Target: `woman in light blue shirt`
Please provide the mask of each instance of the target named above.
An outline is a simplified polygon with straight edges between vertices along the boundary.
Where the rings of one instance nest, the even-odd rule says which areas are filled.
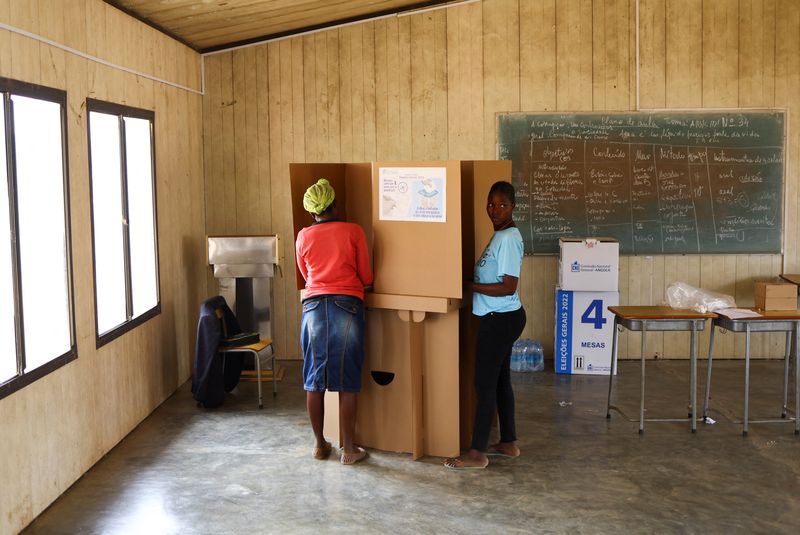
[[[480,317],[475,360],[476,413],[470,450],[457,458],[447,459],[444,464],[448,468],[457,470],[486,468],[489,454],[515,458],[520,455],[515,429],[514,398],[510,375],[510,360],[512,346],[524,329],[526,318],[517,290],[524,250],[521,235],[512,218],[515,201],[514,187],[509,182],[499,181],[491,187],[487,201],[487,213],[492,222],[495,233],[475,266],[474,281],[467,284],[473,295],[473,314]],[[490,447],[488,443],[492,420],[496,411],[499,419],[500,439],[498,443]]]

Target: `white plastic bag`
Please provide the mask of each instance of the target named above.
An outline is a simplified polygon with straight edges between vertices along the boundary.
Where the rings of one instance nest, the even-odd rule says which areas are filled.
[[[732,296],[697,288],[682,282],[674,282],[667,287],[665,295],[665,304],[673,308],[688,308],[702,313],[736,307],[735,299]]]

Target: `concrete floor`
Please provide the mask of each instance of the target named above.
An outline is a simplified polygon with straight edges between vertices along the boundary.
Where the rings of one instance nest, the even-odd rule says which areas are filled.
[[[606,377],[556,376],[551,372],[515,375],[521,458],[494,461],[487,470],[460,472],[446,471],[438,457],[412,462],[409,455],[371,450],[369,460],[353,467],[341,466],[335,455],[325,462],[311,458],[312,436],[306,419],[299,363],[290,362],[276,399],[267,394],[263,411],[256,409],[255,383],[241,384],[220,410],[197,409],[185,384],[35,521],[24,533],[63,534],[87,533],[122,534],[375,533],[800,533],[800,437],[793,435],[793,423],[752,425],[748,438],[742,437],[741,426],[730,422],[742,415],[743,361],[719,361],[715,363],[713,408],[714,425],[700,423],[696,435],[688,432],[688,423],[648,423],[644,436],[637,433],[638,425],[613,412],[611,421],[605,420]],[[685,416],[688,394],[687,361],[660,361],[648,363],[648,416]],[[757,361],[752,364],[751,414],[754,418],[780,415],[782,363]],[[639,362],[623,361],[614,398],[632,418],[638,415]]]

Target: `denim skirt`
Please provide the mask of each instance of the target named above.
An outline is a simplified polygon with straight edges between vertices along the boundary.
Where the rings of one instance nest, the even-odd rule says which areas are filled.
[[[363,301],[357,297],[345,295],[319,295],[304,300],[302,304],[301,343],[304,358],[303,373],[305,391],[316,391],[359,392],[361,388],[361,376],[364,360],[364,310]]]

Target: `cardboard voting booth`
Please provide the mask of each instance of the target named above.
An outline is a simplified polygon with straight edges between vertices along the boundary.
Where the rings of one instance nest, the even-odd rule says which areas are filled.
[[[356,442],[367,447],[411,453],[415,459],[423,455],[454,456],[469,442],[474,404],[472,380],[475,322],[462,298],[462,280],[471,276],[475,261],[493,232],[485,211],[488,190],[495,181],[511,179],[511,161],[417,161],[327,164],[290,164],[294,233],[312,222],[302,207],[303,191],[321,177],[327,178],[336,190],[339,219],[359,223],[367,234],[375,275],[374,290],[365,296],[366,313],[365,360],[357,413]],[[338,436],[338,395],[326,393],[325,435]],[[302,289],[305,281],[297,274],[298,289]]]

